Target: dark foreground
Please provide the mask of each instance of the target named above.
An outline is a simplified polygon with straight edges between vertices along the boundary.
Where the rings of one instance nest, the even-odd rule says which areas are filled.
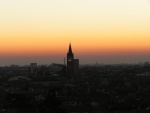
[[[49,66],[39,66],[35,67],[25,66],[20,66],[0,67],[0,113],[150,113],[150,65],[119,65],[89,66],[85,66],[73,72],[68,72],[65,66],[59,65],[51,65]]]

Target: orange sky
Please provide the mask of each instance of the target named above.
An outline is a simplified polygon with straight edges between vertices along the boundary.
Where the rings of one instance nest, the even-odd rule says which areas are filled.
[[[80,58],[82,63],[93,63],[97,60],[105,63],[109,58],[110,63],[123,62],[134,62],[150,60],[149,58],[150,54],[150,32],[150,2],[147,0],[93,0],[53,0],[25,0],[27,1],[19,0],[7,0],[3,1],[0,1],[0,58],[4,60],[0,64],[22,63],[28,63],[33,61],[41,63],[53,62],[52,59],[57,62],[61,62],[61,58],[66,56],[66,51],[67,53],[69,43],[72,43],[74,54],[75,52],[76,57]],[[127,56],[125,60],[118,56],[120,55]],[[105,57],[102,56],[107,56],[107,60]],[[7,60],[7,63],[4,62]],[[87,58],[85,61],[85,57]]]

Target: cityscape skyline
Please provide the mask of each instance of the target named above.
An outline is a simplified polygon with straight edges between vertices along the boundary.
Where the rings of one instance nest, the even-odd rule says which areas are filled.
[[[24,1],[16,0],[6,0],[0,2],[0,12],[1,16],[0,25],[0,65],[23,64],[29,64],[32,62],[36,62],[40,64],[63,63],[63,60],[66,55],[66,52],[68,48],[68,43],[71,42],[73,47],[74,52],[76,57],[80,59],[80,64],[94,64],[98,62],[99,64],[103,63],[105,64],[132,63],[145,62],[150,61],[150,47],[149,43],[150,39],[150,32],[149,34],[150,26],[150,2],[147,0],[129,0],[131,1],[124,0],[120,1],[116,0],[94,0],[96,1],[88,0],[78,0],[74,1],[70,0],[58,0],[54,1],[44,0],[46,1],[38,0],[28,0]]]
[[[32,63],[37,63],[39,65],[50,65],[54,63],[58,64],[62,64],[64,65],[68,64],[68,52],[72,54],[73,54],[73,58],[72,55],[73,60],[78,60],[80,59],[80,65],[95,65],[112,64],[145,64],[143,63],[148,62],[150,61],[149,58],[150,58],[148,54],[147,53],[147,57],[144,56],[140,58],[141,57],[135,56],[128,56],[125,54],[120,54],[116,56],[114,53],[114,55],[110,54],[112,55],[106,54],[108,55],[102,55],[98,57],[96,57],[92,60],[90,60],[91,59],[93,58],[92,54],[91,56],[79,56],[79,58],[79,59],[74,59],[74,55],[74,53],[72,51],[71,43],[70,42],[68,51],[67,53],[67,57],[65,53],[64,57],[60,55],[59,57],[57,56],[52,56],[56,58],[51,59],[50,60],[51,56],[31,56],[29,59],[29,56],[23,56],[25,57],[15,59],[15,57],[12,57],[12,62],[8,56],[8,58],[6,57],[1,57],[1,62],[3,62],[0,66],[18,65],[23,66],[30,65]],[[48,59],[47,61],[44,59]],[[75,55],[76,56],[78,56],[79,55]],[[134,58],[137,57],[137,59]],[[89,60],[88,62],[88,58]],[[119,60],[120,58],[120,62]],[[142,60],[143,59],[145,60]]]

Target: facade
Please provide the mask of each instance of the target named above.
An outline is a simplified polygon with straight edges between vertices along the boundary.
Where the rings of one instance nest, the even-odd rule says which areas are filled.
[[[74,59],[74,71],[76,71],[77,72],[79,68],[79,59]]]

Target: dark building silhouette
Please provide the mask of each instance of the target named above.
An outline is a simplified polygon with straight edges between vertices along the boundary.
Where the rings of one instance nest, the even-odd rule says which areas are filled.
[[[33,67],[37,67],[39,65],[36,63],[30,63],[30,66]]]
[[[69,70],[73,70],[74,68],[74,54],[73,54],[71,45],[70,43],[69,48],[67,55],[67,69]]]
[[[79,67],[79,59],[74,59],[74,71],[78,71]]]
[[[79,66],[79,59],[74,59],[74,53],[72,52],[72,48],[70,43],[69,48],[67,55],[67,69],[68,71],[72,71],[73,72],[78,70]]]

